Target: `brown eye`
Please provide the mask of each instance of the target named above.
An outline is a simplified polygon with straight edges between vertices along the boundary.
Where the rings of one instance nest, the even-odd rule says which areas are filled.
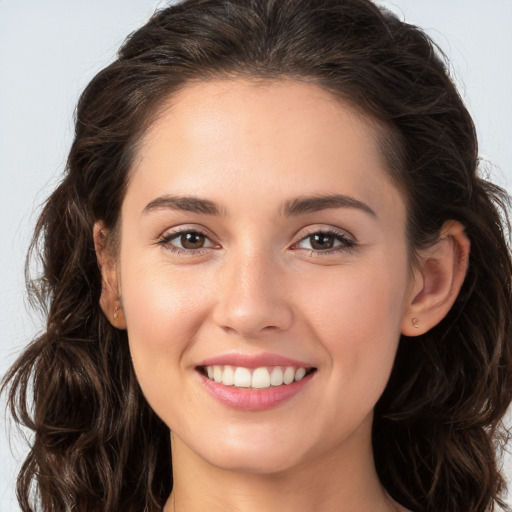
[[[329,254],[335,251],[337,252],[352,249],[356,244],[349,238],[342,233],[326,231],[317,231],[319,232],[312,233],[306,236],[297,243],[296,248],[303,249],[319,253],[323,252]]]
[[[187,254],[191,255],[199,252],[203,249],[212,249],[218,247],[209,238],[207,235],[199,231],[184,230],[179,232],[170,233],[164,236],[158,243],[171,251],[182,254]]]
[[[199,249],[204,247],[206,238],[203,234],[195,232],[189,232],[181,235],[179,239],[182,248],[187,249]]]
[[[312,248],[316,250],[321,250],[330,249],[334,247],[336,239],[336,237],[330,234],[319,233],[310,236],[310,243]]]

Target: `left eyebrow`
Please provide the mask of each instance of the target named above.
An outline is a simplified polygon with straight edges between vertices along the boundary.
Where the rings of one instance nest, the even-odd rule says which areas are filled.
[[[377,218],[376,212],[365,203],[349,196],[336,194],[329,195],[316,195],[308,197],[299,197],[288,201],[284,203],[282,210],[285,216],[293,216],[334,208],[353,208],[361,210],[373,217]]]

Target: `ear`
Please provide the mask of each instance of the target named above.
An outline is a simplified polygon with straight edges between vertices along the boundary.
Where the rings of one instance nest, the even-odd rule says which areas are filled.
[[[462,286],[468,266],[470,249],[470,242],[465,233],[464,227],[458,221],[447,221],[443,226],[437,244],[419,252],[419,263],[414,272],[414,280],[402,322],[402,334],[409,336],[415,336],[423,334],[439,323],[448,313],[456,299]]]
[[[120,287],[116,257],[112,253],[111,247],[109,247],[107,235],[108,231],[102,222],[96,222],[93,229],[94,244],[98,263],[102,277],[102,289],[99,303],[103,312],[111,324],[118,329],[126,329],[126,324],[120,296]]]

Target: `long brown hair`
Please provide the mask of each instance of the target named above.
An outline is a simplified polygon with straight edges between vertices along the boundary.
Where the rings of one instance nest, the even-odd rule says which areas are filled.
[[[42,275],[28,280],[30,295],[47,313],[47,330],[27,347],[5,378],[11,411],[16,421],[34,431],[33,444],[18,477],[17,493],[23,511],[160,511],[172,488],[169,430],[148,406],[138,386],[131,363],[126,332],[114,329],[99,308],[101,281],[92,238],[94,222],[100,220],[114,233],[134,157],[140,139],[167,98],[192,80],[236,77],[278,79],[282,77],[313,82],[364,113],[386,129],[380,145],[391,177],[405,194],[408,211],[408,235],[411,253],[437,239],[442,224],[451,218],[462,222],[471,241],[470,263],[465,283],[450,313],[434,329],[413,340],[402,337],[389,384],[376,407],[373,433],[375,461],[380,480],[396,500],[416,512],[489,512],[501,503],[504,484],[495,450],[504,438],[500,422],[512,398],[512,264],[507,242],[506,193],[479,176],[477,144],[473,123],[448,74],[442,54],[421,30],[405,23],[366,0],[187,0],[157,12],[148,23],[126,40],[114,62],[96,75],[78,102],[75,136],[62,182],[46,202],[36,227],[30,253],[42,262]]]

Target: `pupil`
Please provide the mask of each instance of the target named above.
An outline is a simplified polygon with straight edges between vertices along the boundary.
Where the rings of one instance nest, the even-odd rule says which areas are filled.
[[[197,233],[187,233],[181,236],[181,243],[183,248],[190,249],[197,249],[203,247],[205,239],[204,235]]]
[[[329,249],[333,247],[334,243],[334,239],[332,235],[324,234],[314,234],[311,240],[311,244],[314,249]]]

